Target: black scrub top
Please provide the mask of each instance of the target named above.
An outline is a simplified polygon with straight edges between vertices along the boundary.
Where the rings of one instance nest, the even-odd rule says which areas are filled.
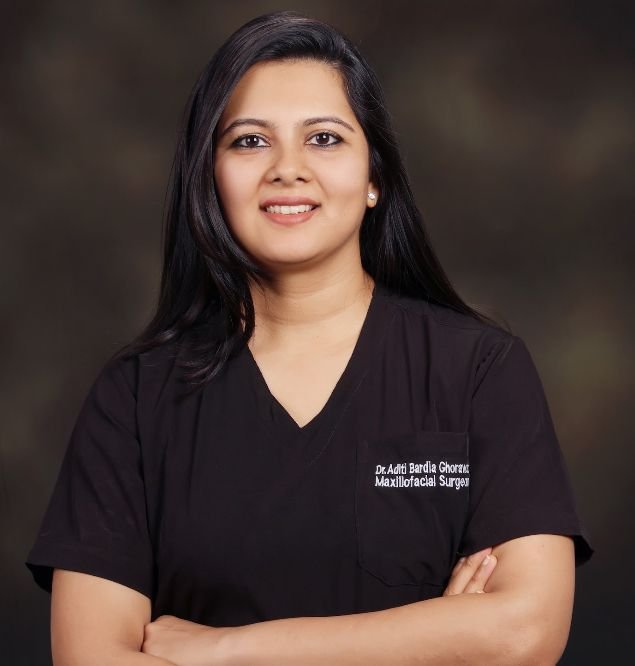
[[[350,360],[323,409],[307,424],[300,428],[271,393],[249,349],[246,345],[204,389],[184,398],[178,363],[181,346],[176,342],[124,360],[108,361],[94,382],[77,419],[41,529],[26,562],[39,586],[50,591],[53,568],[69,569],[109,579],[139,591],[151,599],[153,619],[166,613],[210,626],[233,626],[283,617],[339,615],[384,609],[442,595],[458,557],[525,535],[548,533],[573,536],[577,566],[588,560],[594,551],[577,513],[571,485],[540,379],[527,347],[520,338],[445,307],[398,295],[376,282],[368,312]]]

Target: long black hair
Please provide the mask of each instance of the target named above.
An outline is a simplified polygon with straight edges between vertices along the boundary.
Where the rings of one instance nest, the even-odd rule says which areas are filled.
[[[253,282],[261,285],[273,279],[266,269],[254,261],[234,239],[223,216],[214,183],[214,153],[218,121],[236,84],[251,66],[263,61],[310,59],[326,63],[340,72],[351,108],[364,131],[370,154],[370,178],[380,192],[377,205],[365,211],[359,234],[362,267],[377,282],[402,295],[429,300],[498,327],[496,322],[466,304],[454,290],[432,247],[415,201],[397,144],[378,78],[352,43],[332,26],[294,12],[281,11],[254,18],[234,32],[212,57],[192,89],[185,111],[169,183],[163,241],[163,267],[158,304],[154,316],[140,335],[114,355],[118,357],[139,353],[181,338],[186,351],[181,362],[186,369],[185,378],[192,388],[200,387],[219,372],[229,357],[241,349],[254,331],[254,308],[249,286]]]

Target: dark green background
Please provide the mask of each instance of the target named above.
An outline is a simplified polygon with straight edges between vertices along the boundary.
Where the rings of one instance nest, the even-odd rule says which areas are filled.
[[[16,666],[49,664],[49,597],[36,587],[23,563],[37,530],[82,400],[106,357],[138,331],[151,312],[158,286],[163,201],[182,108],[196,77],[228,34],[251,17],[276,9],[296,9],[333,23],[356,42],[382,79],[417,199],[440,257],[463,298],[505,318],[528,345],[541,374],[582,515],[597,552],[592,562],[578,570],[574,622],[563,664],[614,664],[627,659],[631,629],[633,525],[634,308],[632,303],[634,220],[635,13],[628,2],[401,2],[127,2],[47,1],[3,4],[0,28],[1,269],[2,327],[0,494],[2,519],[0,629],[2,662]]]

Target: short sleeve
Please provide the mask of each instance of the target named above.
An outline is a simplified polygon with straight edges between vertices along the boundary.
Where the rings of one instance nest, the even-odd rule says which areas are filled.
[[[148,528],[140,446],[136,428],[135,358],[124,360],[111,360],[104,367],[90,389],[74,426],[40,530],[25,563],[32,573],[36,583],[46,591],[51,592],[53,568],[61,568],[94,575],[114,581],[134,589],[152,599],[153,553]]]
[[[470,477],[468,517],[460,548],[463,555],[519,537],[540,533],[572,536],[574,542],[576,567],[588,561],[594,552],[585,529],[578,516],[574,497],[566,465],[555,431],[541,380],[525,343],[518,336],[510,336],[495,343],[476,370],[470,417],[469,434]]]

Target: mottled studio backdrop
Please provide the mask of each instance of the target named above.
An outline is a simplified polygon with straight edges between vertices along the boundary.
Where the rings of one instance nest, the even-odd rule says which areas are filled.
[[[575,613],[565,664],[624,664],[633,624],[633,516],[634,310],[633,303],[634,218],[635,2],[564,1],[362,2],[94,2],[51,0],[3,4],[0,19],[1,84],[0,93],[2,327],[0,478],[1,517],[0,660],[13,666],[49,664],[49,597],[36,587],[23,563],[41,519],[81,402],[105,359],[138,331],[150,314],[158,288],[162,208],[179,119],[190,88],[216,48],[231,31],[253,16],[277,9],[297,9],[335,24],[358,44],[383,81],[417,199],[443,264],[463,297],[502,316],[528,344],[542,377],[582,513],[597,552],[593,561],[578,571]]]

